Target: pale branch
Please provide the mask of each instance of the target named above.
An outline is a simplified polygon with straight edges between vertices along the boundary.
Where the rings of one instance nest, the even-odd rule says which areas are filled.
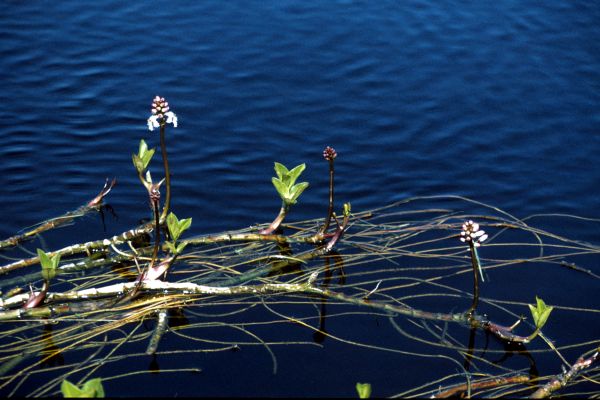
[[[188,295],[196,294],[213,295],[268,294],[304,292],[310,292],[310,288],[318,274],[312,273],[307,283],[299,284],[289,284],[285,283],[273,284],[265,284],[249,286],[219,287],[203,285],[187,282],[165,282],[157,280],[141,281],[140,292],[178,293]],[[82,300],[90,300],[121,295],[133,289],[138,282],[121,283],[95,288],[63,292],[51,292],[46,295],[46,303],[55,303]],[[24,305],[31,295],[24,292],[6,299],[0,300],[0,307],[5,308],[18,307]],[[11,310],[0,313],[0,320],[7,319],[2,313],[10,313],[16,310]]]
[[[153,223],[147,223],[136,228],[122,233],[109,238],[77,244],[65,247],[61,249],[53,251],[47,253],[50,258],[58,254],[62,257],[85,253],[89,255],[92,251],[105,249],[111,245],[118,245],[134,239],[142,235],[152,232],[153,228]],[[17,269],[33,265],[39,264],[39,258],[38,256],[20,260],[0,267],[0,276]]]
[[[181,243],[185,243],[193,245],[197,245],[221,243],[240,241],[267,241],[281,243],[307,243],[312,244],[319,243],[322,239],[320,240],[314,236],[289,236],[273,234],[247,233],[224,233],[224,234],[196,237],[184,240],[181,240]]]
[[[267,241],[281,243],[292,242],[301,243],[316,244],[320,243],[323,239],[314,236],[302,237],[297,237],[281,235],[263,235],[256,233],[238,233],[236,234],[224,234],[192,238],[179,241],[190,245],[200,245],[232,242],[237,241]],[[112,245],[117,245],[125,243],[154,230],[152,221],[136,228],[112,237],[84,243],[71,245],[55,251],[46,253],[51,257],[59,253],[61,257],[81,254],[90,254],[91,251],[98,250],[103,250]],[[35,256],[27,259],[22,259],[0,267],[0,276],[15,270],[33,265],[39,264],[39,257]],[[163,244],[161,248],[164,252],[169,249]]]
[[[588,368],[600,359],[600,346],[590,357],[586,358],[580,357],[572,366],[569,370],[554,377],[546,384],[542,387],[536,390],[529,398],[544,398],[548,397],[558,390],[564,387],[582,371]]]
[[[504,377],[481,380],[468,383],[465,383],[450,387],[439,393],[432,395],[431,398],[440,398],[457,397],[455,396],[464,397],[463,394],[469,390],[473,391],[474,390],[494,388],[514,384],[525,383],[530,380],[529,376],[523,375],[517,375],[510,377]]]
[[[484,330],[494,335],[500,340],[527,343],[528,338],[514,335],[507,336],[512,328],[505,328],[491,322],[486,318],[468,313],[437,313],[420,310],[409,307],[367,300],[363,297],[354,297],[327,289],[320,288],[314,285],[318,273],[313,271],[307,282],[298,284],[280,283],[269,283],[257,285],[217,286],[201,285],[189,282],[165,282],[157,280],[148,280],[114,284],[102,287],[64,292],[57,292],[47,293],[45,303],[50,304],[63,302],[102,299],[108,297],[121,296],[130,291],[139,284],[139,292],[149,293],[193,295],[259,295],[301,293],[318,295],[337,300],[341,302],[378,309],[403,316],[429,320],[453,322]],[[15,295],[6,299],[0,299],[0,307],[5,310],[24,306],[30,297],[29,293]],[[22,319],[24,315],[32,317],[27,309],[0,311],[0,320]],[[48,309],[45,313],[41,310],[39,317],[48,316],[57,311],[55,307],[43,306],[38,309]]]
[[[160,309],[157,313],[157,322],[146,351],[146,354],[151,355],[156,353],[160,340],[166,331],[168,327],[168,309]]]

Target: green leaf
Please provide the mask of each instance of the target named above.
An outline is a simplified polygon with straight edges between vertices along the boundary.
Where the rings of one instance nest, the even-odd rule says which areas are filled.
[[[343,214],[345,216],[350,216],[351,212],[351,204],[349,203],[344,203]]]
[[[145,154],[148,150],[148,147],[146,143],[142,138],[140,141],[138,152],[138,154],[139,158],[143,158]]]
[[[52,262],[49,256],[42,250],[38,248],[37,251],[38,256],[40,260],[40,264],[42,265],[42,268],[51,268],[52,266]]]
[[[134,166],[138,172],[138,173],[142,173],[145,168],[144,169],[144,164],[142,160],[138,155],[132,154],[132,159]]]
[[[178,240],[181,234],[190,227],[192,222],[192,218],[188,218],[180,220],[177,218],[175,214],[171,212],[167,217],[167,225],[171,236],[174,242]]]
[[[83,391],[75,385],[67,380],[66,379],[62,381],[61,387],[61,391],[63,395],[63,397],[68,398],[77,398],[82,397]]]
[[[169,241],[165,241],[165,244],[172,254],[176,254],[177,253],[177,249],[174,243]]]
[[[155,152],[155,149],[148,149],[146,142],[142,139],[139,144],[138,155],[132,154],[133,163],[137,171],[141,174],[145,170],[146,170]]]
[[[37,252],[40,262],[42,269],[42,276],[44,280],[49,280],[55,277],[56,273],[56,269],[60,261],[60,254],[57,254],[52,257],[48,256],[44,251],[38,248]]]
[[[185,230],[189,229],[192,223],[192,218],[184,218],[186,219],[182,219],[179,223],[180,232],[184,232]]]
[[[356,389],[360,399],[366,399],[370,397],[371,393],[371,385],[368,383],[356,383]]]
[[[176,241],[179,237],[180,233],[179,228],[179,221],[175,214],[172,212],[170,212],[166,219],[169,232],[174,241]]]
[[[58,267],[60,260],[61,256],[59,252],[52,257],[51,256],[51,260],[52,268],[55,269]]]
[[[278,193],[284,202],[289,196],[288,187],[278,178],[272,177],[272,182]]]
[[[295,185],[290,189],[291,196],[290,200],[291,200],[290,204],[295,204],[297,199],[308,186],[309,184],[306,182],[302,182],[300,183]]]
[[[300,175],[304,170],[305,170],[306,166],[304,163],[295,167],[291,170],[289,172],[288,177],[289,175],[288,185],[290,186],[294,185],[295,182]]]
[[[536,296],[536,306],[528,305],[534,321],[536,328],[540,329],[544,326],[548,319],[550,314],[553,310],[553,306],[547,306],[544,301],[540,298]]]
[[[178,245],[176,250],[176,254],[180,254],[187,245],[188,244],[187,242],[183,242]]]
[[[289,170],[282,164],[277,162],[274,163],[274,168],[278,178],[282,180],[283,180],[283,177],[288,175],[289,174]]]
[[[105,397],[104,390],[100,378],[96,378],[85,382],[82,388],[77,387],[77,386],[65,379],[61,385],[61,390],[63,397],[68,398],[101,398]]]
[[[143,167],[145,170],[148,166],[155,152],[155,149],[152,149],[147,152],[147,154],[146,152],[142,158]]]
[[[91,397],[100,398],[104,398],[105,396],[104,390],[101,382],[101,378],[94,378],[84,383],[82,390],[87,393],[92,393]]]

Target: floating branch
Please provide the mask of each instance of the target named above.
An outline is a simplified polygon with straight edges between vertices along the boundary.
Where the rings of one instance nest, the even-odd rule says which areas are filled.
[[[97,211],[102,205],[103,198],[109,193],[116,182],[115,178],[109,183],[108,179],[107,179],[103,188],[97,196],[89,202],[73,211],[69,211],[61,216],[53,218],[38,224],[36,228],[30,230],[22,234],[13,236],[7,239],[0,241],[0,249],[14,246],[35,236],[43,232],[69,224],[76,219],[84,216],[92,211]]]
[[[579,357],[569,370],[552,378],[548,383],[534,392],[529,398],[545,398],[550,396],[559,389],[563,388],[581,372],[590,367],[600,359],[600,348],[599,348],[588,358]]]
[[[62,257],[85,253],[89,255],[95,250],[104,250],[110,246],[125,243],[143,235],[152,232],[154,223],[150,222],[139,227],[122,233],[109,238],[77,244],[65,247],[61,249],[46,253],[50,256],[60,255]],[[39,264],[39,257],[30,257],[32,258],[23,259],[0,267],[0,275],[13,271],[17,269],[34,265]]]
[[[463,398],[465,393],[470,390],[471,392],[474,390],[494,388],[508,385],[526,383],[530,381],[530,377],[525,375],[517,375],[517,376],[486,379],[475,381],[469,383],[461,384],[448,388],[437,394],[432,395],[431,398],[440,398],[457,397]]]

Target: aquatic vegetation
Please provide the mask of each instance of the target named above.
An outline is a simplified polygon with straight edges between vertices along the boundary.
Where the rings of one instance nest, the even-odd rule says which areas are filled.
[[[371,394],[371,385],[368,383],[356,383],[356,389],[360,399],[365,399],[370,398]]]
[[[578,306],[538,284],[545,279],[544,274],[531,275],[527,268],[554,268],[569,278],[599,280],[599,275],[581,265],[597,265],[600,247],[548,231],[491,206],[459,196],[414,197],[371,210],[355,211],[345,202],[338,221],[334,201],[334,161],[338,153],[328,145],[322,155],[329,164],[329,196],[326,217],[283,223],[291,205],[296,205],[308,182],[295,183],[306,167],[305,163],[290,169],[276,162],[273,183],[283,203],[273,223],[215,234],[191,233],[193,217],[177,218],[166,199],[161,208],[161,184],[170,194],[166,150],[163,154],[164,178],[155,183],[149,171],[154,152],[143,139],[131,160],[149,199],[152,221],[118,235],[33,254],[23,246],[7,246],[3,251],[16,259],[0,267],[0,393],[6,396],[104,395],[104,389],[125,379],[157,379],[171,373],[198,373],[200,368],[190,361],[197,356],[223,356],[244,349],[252,352],[253,368],[278,371],[277,353],[297,348],[323,350],[325,340],[378,358],[382,353],[394,361],[379,374],[394,374],[384,385],[368,376],[369,384],[356,383],[354,395],[369,398],[373,384],[378,396],[441,397],[464,395],[471,397],[546,397],[554,394],[599,396],[598,336],[596,326],[575,326],[571,337],[549,339],[544,332],[575,314],[593,320],[599,311],[592,301],[589,307]],[[156,97],[147,127],[160,129],[163,150],[165,125],[179,123],[164,99]],[[411,368],[427,368],[429,381],[407,383]],[[98,211],[112,186],[108,184],[90,204]],[[516,277],[530,280],[524,293],[510,290]],[[598,220],[567,216],[568,220],[597,227]],[[23,288],[42,282],[42,291],[23,292]],[[532,323],[521,315],[527,310],[531,313]],[[473,291],[463,289],[472,277]],[[148,370],[138,366],[151,358]],[[164,396],[173,395],[166,384]],[[158,368],[158,359],[169,368]]]
[[[278,229],[280,225],[288,214],[290,207],[296,203],[299,197],[309,185],[307,182],[295,183],[301,173],[305,170],[306,166],[305,164],[301,164],[289,170],[281,163],[275,162],[274,167],[277,176],[272,178],[272,183],[280,197],[281,197],[282,203],[280,210],[277,216],[269,226],[269,227],[261,230],[260,233],[266,235],[271,234]]]
[[[77,386],[65,379],[61,385],[61,392],[65,398],[104,398],[105,396],[103,388],[101,381],[101,378],[96,378],[88,381],[83,384],[81,388]]]

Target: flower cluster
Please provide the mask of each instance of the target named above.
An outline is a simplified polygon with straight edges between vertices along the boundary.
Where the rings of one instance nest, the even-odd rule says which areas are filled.
[[[328,146],[324,149],[323,153],[323,157],[328,161],[332,161],[335,158],[337,157],[337,153],[334,148]]]
[[[176,115],[170,110],[168,101],[167,103],[164,98],[157,96],[153,99],[151,113],[153,114],[148,118],[147,122],[149,130],[152,131],[156,128],[167,123],[172,123],[174,127],[178,127],[178,120]]]
[[[475,223],[471,220],[469,220],[462,225],[462,229],[460,239],[463,242],[472,242],[477,248],[484,241],[489,237],[484,231],[479,229],[479,224]]]

